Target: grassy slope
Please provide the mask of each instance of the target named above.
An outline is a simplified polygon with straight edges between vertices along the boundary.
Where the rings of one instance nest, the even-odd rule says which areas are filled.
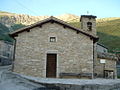
[[[109,51],[116,50],[120,50],[120,18],[116,19],[106,20],[101,21],[101,19],[99,20],[97,20],[97,33],[100,39],[99,38],[99,42],[103,44],[109,48],[111,50]],[[72,25],[76,27],[80,28],[80,23],[78,22],[72,22],[74,23],[69,23]]]
[[[103,43],[104,45],[109,46],[107,47],[111,49],[109,50],[120,50],[120,17],[119,19],[107,21],[99,23],[97,23],[97,29],[98,35],[100,38],[99,42]]]

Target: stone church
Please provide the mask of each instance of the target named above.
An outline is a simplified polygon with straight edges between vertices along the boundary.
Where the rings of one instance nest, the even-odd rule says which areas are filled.
[[[96,47],[96,42],[98,41],[98,37],[96,34],[96,16],[90,15],[82,15],[80,19],[81,23],[81,28],[76,28],[63,21],[56,18],[52,16],[39,22],[15,31],[11,33],[9,35],[15,39],[15,53],[13,67],[13,71],[21,74],[45,78],[51,78],[78,77],[76,78],[88,77],[93,78],[94,76],[94,62],[97,58]]]

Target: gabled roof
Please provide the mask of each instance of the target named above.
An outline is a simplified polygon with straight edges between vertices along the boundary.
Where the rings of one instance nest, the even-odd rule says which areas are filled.
[[[90,38],[94,40],[95,43],[98,39],[98,36],[94,35],[92,35],[77,28],[72,26],[69,24],[63,21],[52,16],[48,18],[33,24],[22,28],[14,31],[9,34],[10,36],[14,37],[18,35],[20,33],[25,32],[23,31],[28,31],[29,33],[30,29],[31,29],[35,27],[40,27],[44,24],[49,22],[54,23],[56,23],[64,26],[65,27],[69,28],[77,32],[77,33],[81,33],[85,35],[90,37]]]
[[[93,18],[97,18],[97,16],[89,15],[81,15],[80,22],[82,18],[85,17],[90,19]]]
[[[109,53],[105,53],[97,52],[97,57],[100,58],[113,60],[118,60],[118,59],[115,54]]]
[[[104,45],[100,43],[97,43],[97,45],[98,45],[107,49],[109,48]]]

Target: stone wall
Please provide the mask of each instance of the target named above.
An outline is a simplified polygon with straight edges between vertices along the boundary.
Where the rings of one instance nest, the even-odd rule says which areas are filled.
[[[82,17],[81,20],[81,29],[82,29],[86,32],[92,35],[96,35],[96,19],[92,18],[90,20],[87,16],[87,19],[86,17]],[[87,23],[87,22],[91,22],[92,24],[92,30],[88,30]]]
[[[114,78],[117,78],[116,69],[116,60],[112,59],[105,59],[105,63],[100,63],[100,60],[103,58],[98,58],[95,62],[95,70],[94,70],[96,74],[97,72],[97,77],[102,77],[103,79],[104,75],[104,70],[113,70],[114,72]]]
[[[16,44],[16,52],[14,66],[14,70],[15,72],[27,75],[42,77],[46,77],[46,57],[47,53],[56,53],[57,55],[57,77],[59,77],[59,74],[62,73],[85,73],[93,73],[93,41],[87,36],[80,33],[78,34],[73,30],[68,28],[64,28],[64,27],[55,23],[49,23],[42,25],[42,27],[36,27],[31,30],[30,31],[30,32],[25,31],[25,32],[19,34],[17,38],[16,36],[17,43]],[[49,38],[52,36],[54,36],[57,38],[57,42],[49,42]]]
[[[44,84],[49,88],[55,88],[52,90],[56,89],[57,90],[119,90],[120,88],[120,83],[116,83],[112,85],[111,84],[109,85],[103,85],[95,84],[91,85],[93,84],[80,85],[76,85],[72,84],[74,85],[66,84]]]
[[[107,48],[102,46],[101,44],[97,44],[97,52],[106,53],[108,53],[108,49]]]
[[[1,39],[0,44],[0,65],[10,65],[12,63],[14,50],[14,46],[11,42],[3,41]]]

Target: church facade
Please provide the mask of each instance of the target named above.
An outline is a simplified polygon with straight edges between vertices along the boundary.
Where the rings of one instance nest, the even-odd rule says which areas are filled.
[[[76,78],[88,77],[93,78],[94,76],[94,61],[97,60],[96,45],[97,40],[98,42],[98,38],[96,35],[96,16],[88,15],[82,15],[80,20],[81,22],[81,29],[76,28],[63,21],[56,18],[52,16],[46,19],[31,25],[15,31],[11,33],[10,32],[10,36],[14,38],[16,42],[15,53],[15,57],[13,65],[13,71],[19,73],[32,76],[46,78],[46,77],[51,78],[78,77]]]

